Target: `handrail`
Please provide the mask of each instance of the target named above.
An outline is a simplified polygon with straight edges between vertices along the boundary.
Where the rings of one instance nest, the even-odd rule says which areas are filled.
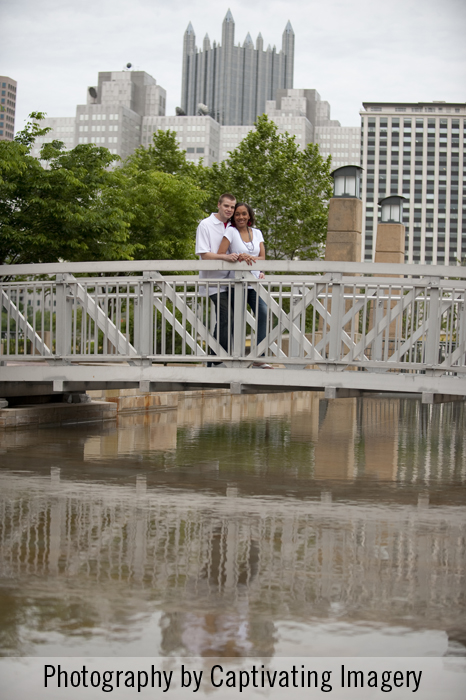
[[[52,275],[66,273],[75,274],[92,273],[134,273],[146,271],[169,272],[196,272],[200,270],[247,271],[258,269],[271,273],[307,273],[314,274],[333,273],[371,275],[390,275],[408,277],[433,277],[466,279],[466,267],[461,266],[431,265],[329,261],[262,260],[251,267],[244,263],[229,263],[222,261],[177,260],[131,260],[129,261],[105,261],[71,262],[6,265],[0,266],[0,277],[21,276]]]

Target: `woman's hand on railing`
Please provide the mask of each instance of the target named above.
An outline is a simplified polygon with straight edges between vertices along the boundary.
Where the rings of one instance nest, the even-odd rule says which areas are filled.
[[[238,262],[245,262],[249,265],[251,265],[257,261],[257,258],[246,253],[240,253],[238,257]]]

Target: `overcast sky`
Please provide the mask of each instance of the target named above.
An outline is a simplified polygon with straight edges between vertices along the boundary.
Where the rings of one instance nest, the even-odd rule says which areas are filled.
[[[322,98],[330,102],[333,118],[348,126],[360,125],[359,111],[363,101],[423,101],[440,100],[466,102],[466,0],[254,0],[227,0],[224,4],[211,0],[81,0],[0,0],[0,21],[2,28],[0,51],[0,73],[18,81],[16,129],[21,129],[27,116],[33,110],[45,111],[50,117],[74,116],[76,105],[85,103],[87,86],[96,84],[98,71],[120,70],[130,61],[135,69],[148,71],[167,91],[167,114],[172,114],[180,102],[183,35],[189,22],[193,23],[198,47],[207,32],[212,40],[221,41],[221,25],[229,6],[235,21],[235,41],[242,44],[248,31],[254,40],[261,31],[265,47],[270,43],[280,49],[284,27],[289,19],[295,32],[295,57],[294,88],[316,88]]]

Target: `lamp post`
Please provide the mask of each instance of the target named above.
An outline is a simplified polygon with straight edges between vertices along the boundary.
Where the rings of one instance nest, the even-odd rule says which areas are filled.
[[[335,169],[331,174],[334,180],[334,197],[355,198],[360,199],[362,167],[358,166],[350,165]]]
[[[378,204],[381,208],[381,223],[394,223],[398,224],[402,223],[403,206],[403,202],[406,198],[399,195],[393,195],[379,200]]]
[[[362,210],[362,202],[360,198],[362,167],[354,165],[348,165],[336,169],[331,174],[334,180],[334,193],[329,202],[329,210],[325,260],[330,261],[341,261],[360,262],[361,256]]]

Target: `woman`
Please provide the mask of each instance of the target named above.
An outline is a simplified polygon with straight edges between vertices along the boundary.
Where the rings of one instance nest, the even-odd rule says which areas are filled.
[[[225,254],[229,248],[231,253],[238,254],[238,262],[246,262],[250,265],[258,260],[265,260],[265,250],[263,236],[259,229],[254,228],[255,219],[253,210],[248,204],[240,202],[235,204],[235,209],[231,220],[232,226],[226,230],[217,254]],[[257,325],[257,345],[265,338],[267,329],[267,305],[258,295],[255,288],[247,287],[247,302],[255,314]],[[273,369],[270,365],[263,363],[254,363],[253,366],[268,369]],[[264,278],[263,272],[251,271],[258,280]]]

